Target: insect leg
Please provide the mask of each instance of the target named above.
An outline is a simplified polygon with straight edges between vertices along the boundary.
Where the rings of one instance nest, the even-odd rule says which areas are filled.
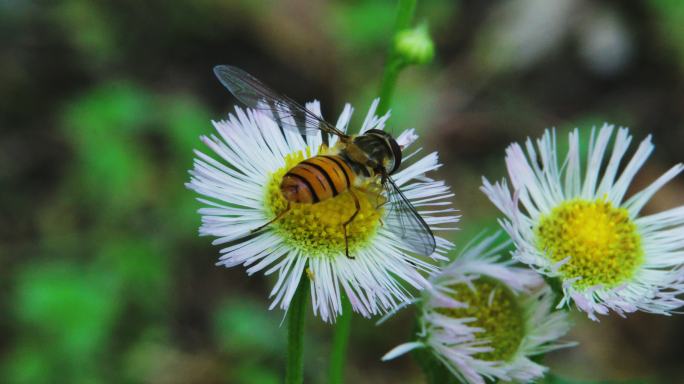
[[[378,191],[371,190],[370,188],[360,187],[355,187],[355,188],[367,194],[368,196],[375,197],[376,201],[375,209],[378,210],[387,204],[388,204],[389,200],[389,199],[383,197],[381,193]],[[382,227],[384,224],[382,218],[379,218],[379,221]],[[384,200],[380,202],[379,203],[380,199]]]
[[[251,234],[258,232],[269,225],[279,220],[287,213],[288,213],[291,208],[291,204],[288,200],[288,204],[287,206],[284,210],[277,214],[277,216],[273,219],[263,225],[260,226],[250,231],[250,235]]]
[[[368,198],[374,197],[376,200],[376,204],[375,208],[376,210],[380,208],[387,203],[387,199],[384,199],[381,193],[381,189],[377,187],[371,186],[372,187],[355,186],[356,189],[364,193],[370,197]],[[381,198],[385,201],[379,202]]]
[[[379,196],[378,201],[380,197],[383,197],[384,202],[379,203],[378,204],[376,199],[376,202],[377,204],[375,208],[376,210],[381,208],[388,204],[389,203],[389,199],[385,198],[383,196]]]
[[[355,258],[349,255],[348,237],[347,232],[347,226],[351,223],[361,210],[360,203],[352,188],[348,189],[348,190],[352,197],[354,201],[355,205],[355,211],[347,221],[343,223],[343,227],[345,242],[345,252],[347,257],[351,259]]]

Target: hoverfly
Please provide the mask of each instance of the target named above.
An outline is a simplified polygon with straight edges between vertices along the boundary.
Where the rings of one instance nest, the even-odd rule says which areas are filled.
[[[280,185],[281,194],[288,202],[288,206],[273,219],[251,232],[256,232],[277,221],[287,214],[293,204],[315,204],[348,191],[355,202],[356,209],[342,225],[346,248],[346,255],[350,259],[347,234],[347,227],[360,212],[360,204],[354,189],[356,182],[368,178],[378,178],[384,192],[388,211],[384,224],[391,230],[414,252],[428,257],[434,252],[436,244],[433,234],[424,220],[390,177],[401,165],[402,149],[391,135],[381,130],[371,129],[359,135],[348,135],[288,97],[277,93],[246,72],[233,66],[221,65],[214,67],[214,73],[222,84],[241,102],[250,108],[269,111],[281,129],[293,130],[305,135],[321,131],[326,145],[329,134],[338,136],[338,143],[326,154],[320,154],[302,161],[285,174]]]

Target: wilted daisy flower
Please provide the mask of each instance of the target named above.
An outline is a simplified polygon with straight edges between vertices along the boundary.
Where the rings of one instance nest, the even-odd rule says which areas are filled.
[[[646,216],[639,215],[642,208],[657,191],[684,169],[681,163],[673,167],[644,189],[627,199],[625,195],[635,175],[654,149],[650,136],[643,140],[629,161],[622,160],[632,139],[626,128],[619,129],[611,144],[614,126],[604,125],[596,135],[592,129],[587,156],[586,170],[582,173],[579,131],[574,129],[569,135],[569,152],[559,165],[555,133],[547,130],[535,145],[528,139],[524,149],[518,144],[513,144],[506,150],[506,162],[513,192],[509,191],[506,181],[493,184],[484,179],[483,190],[506,217],[501,223],[517,245],[516,258],[542,273],[560,279],[565,296],[559,305],[565,305],[572,301],[593,320],[597,320],[596,314],[607,314],[611,309],[621,315],[638,310],[666,315],[684,303],[677,297],[684,288],[684,207]]]
[[[280,191],[280,184],[286,172],[303,160],[325,151],[320,131],[309,129],[305,137],[289,130],[281,130],[270,114],[260,111],[236,109],[235,115],[230,115],[228,120],[214,123],[219,134],[201,138],[220,160],[198,151],[188,187],[205,197],[198,199],[207,206],[201,209],[202,221],[200,234],[218,237],[213,244],[225,245],[219,264],[228,267],[243,264],[250,275],[263,270],[266,275],[277,273],[277,279],[271,292],[272,306],[287,309],[302,276],[309,279],[314,312],[327,321],[333,321],[341,311],[341,294],[347,294],[354,310],[366,316],[387,311],[412,298],[402,281],[419,290],[426,282],[421,273],[433,271],[436,267],[427,260],[414,256],[397,233],[393,233],[383,221],[392,204],[382,204],[382,196],[372,192],[373,185],[358,186],[359,213],[347,228],[349,251],[353,259],[345,256],[346,248],[343,227],[355,210],[354,200],[348,191],[316,204],[293,204],[288,213],[259,232],[251,232],[267,223],[286,208],[287,202]],[[444,182],[430,179],[424,174],[440,167],[436,152],[419,159],[393,175],[393,179],[416,208],[432,230],[443,230],[453,226],[457,219],[447,200],[453,196]],[[372,105],[361,128],[361,133],[374,129],[382,130],[389,115],[379,117],[375,115],[377,99]],[[436,249],[430,258],[439,259],[452,246],[449,242],[436,236]],[[352,114],[352,106],[346,105],[335,126],[345,132]],[[404,151],[417,137],[413,130],[407,130],[396,139]],[[307,104],[309,110],[320,116],[319,102]],[[337,137],[330,136],[331,147],[337,142]]]
[[[384,356],[382,360],[388,360],[415,349],[423,349],[440,362],[461,381],[476,384],[484,384],[486,379],[526,383],[543,376],[547,368],[531,360],[532,356],[571,345],[557,340],[569,331],[570,325],[565,312],[553,312],[553,294],[536,272],[528,269],[513,267],[510,261],[501,261],[499,254],[511,241],[495,246],[498,234],[484,239],[468,249],[441,272],[433,276],[430,281],[430,289],[424,290],[419,317],[419,330],[416,341],[400,345]]]

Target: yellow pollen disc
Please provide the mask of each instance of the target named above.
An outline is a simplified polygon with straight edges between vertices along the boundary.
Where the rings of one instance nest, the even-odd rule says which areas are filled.
[[[439,309],[439,312],[452,318],[473,318],[477,320],[467,323],[468,326],[484,329],[474,334],[478,340],[488,340],[487,346],[494,349],[489,352],[478,353],[474,357],[486,361],[509,361],[516,355],[525,334],[525,321],[523,312],[514,293],[507,287],[499,281],[485,277],[481,277],[472,282],[474,289],[463,283],[448,287],[454,291],[452,298],[469,305],[465,308],[459,308]]]
[[[314,204],[302,204],[292,203],[290,211],[272,225],[274,229],[285,241],[288,245],[314,257],[335,257],[345,253],[345,241],[343,229],[343,224],[349,219],[356,209],[353,197],[346,191],[333,198]],[[377,231],[384,208],[375,208],[384,202],[377,186],[370,182],[353,190],[360,203],[360,212],[347,227],[350,256],[354,256],[355,251],[367,245]],[[272,174],[266,188],[265,201],[267,212],[274,217],[287,207],[287,202],[280,190],[280,184],[284,175],[300,162],[312,156],[308,147],[305,154],[303,150],[289,155],[285,159],[286,165]]]
[[[560,273],[567,279],[582,277],[573,284],[577,289],[585,289],[599,284],[607,288],[613,288],[630,279],[643,262],[644,259],[640,236],[634,223],[629,217],[628,211],[623,208],[616,208],[608,201],[601,199],[594,201],[576,199],[565,202],[554,208],[550,214],[543,216],[535,230],[537,244],[553,262],[557,262],[569,257],[569,261],[560,268]]]

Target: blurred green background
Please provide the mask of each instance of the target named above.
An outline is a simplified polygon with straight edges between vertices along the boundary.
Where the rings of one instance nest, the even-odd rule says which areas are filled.
[[[383,0],[331,1],[103,1],[91,0],[41,1],[0,0],[0,373],[0,383],[280,383],[284,364],[285,331],[281,311],[267,311],[270,282],[259,274],[249,279],[241,268],[215,268],[219,250],[197,234],[199,219],[194,194],[184,188],[199,135],[213,131],[209,120],[225,117],[235,101],[212,76],[211,66],[222,63],[240,66],[297,100],[321,99],[326,116],[333,122],[347,100],[355,104],[358,122],[376,93],[392,31],[396,2]],[[427,21],[438,51],[431,66],[408,68],[400,78],[393,106],[392,129],[418,128],[426,151],[438,150],[445,165],[440,176],[449,181],[464,219],[453,241],[461,245],[488,225],[495,226],[496,212],[478,189],[482,173],[493,180],[504,176],[503,151],[509,142],[539,135],[545,127],[556,127],[562,139],[573,126],[588,127],[607,121],[630,126],[638,141],[653,132],[657,153],[637,177],[636,188],[643,186],[682,158],[684,106],[684,3],[677,0],[625,1],[554,0],[466,1],[433,0],[418,3],[416,22]],[[556,373],[570,378],[612,380],[641,379],[654,383],[684,383],[684,318],[635,314],[626,319],[610,316],[595,324],[578,314],[572,336],[581,346],[546,357]],[[413,313],[408,309],[381,328],[362,318],[354,319],[347,377],[353,383],[420,383],[423,379],[415,363],[406,357],[385,364],[378,360],[382,354],[410,337]],[[324,383],[332,327],[311,318],[306,347],[306,382]],[[684,179],[680,178],[663,189],[646,209],[651,212],[683,204]]]

